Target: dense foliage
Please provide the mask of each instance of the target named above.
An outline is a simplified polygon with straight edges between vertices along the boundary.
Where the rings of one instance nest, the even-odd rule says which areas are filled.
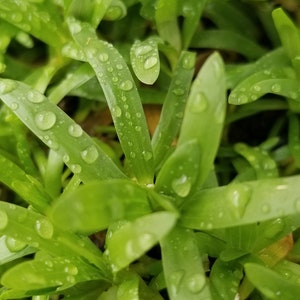
[[[149,299],[194,300],[300,299],[300,118],[300,37],[297,23],[300,16],[300,3],[296,0],[155,0],[0,0],[0,261],[0,299],[144,300]]]

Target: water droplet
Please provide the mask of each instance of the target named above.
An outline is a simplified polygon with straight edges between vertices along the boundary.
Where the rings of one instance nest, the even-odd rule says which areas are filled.
[[[118,106],[114,106],[112,109],[112,115],[115,117],[120,117],[122,113],[122,111],[120,107]]]
[[[272,238],[279,234],[280,233],[284,230],[285,225],[284,221],[280,218],[278,218],[270,223],[266,229],[264,233],[264,236],[267,238]]]
[[[135,54],[137,56],[139,56],[144,55],[152,51],[154,49],[149,45],[144,45],[142,46],[141,46],[137,48],[136,47]]]
[[[149,161],[152,157],[152,153],[148,151],[143,151],[142,154],[145,160],[145,161]]]
[[[76,280],[75,280],[74,276],[69,275],[69,276],[66,277],[66,280],[70,283],[75,283]]]
[[[110,65],[107,69],[108,72],[112,73],[113,71],[113,67],[111,66]]]
[[[3,95],[12,91],[17,87],[17,83],[15,81],[7,79],[3,79],[0,83],[0,94],[2,94]]]
[[[47,260],[44,262],[47,267],[52,268],[53,268],[53,262],[51,260]]]
[[[109,57],[107,53],[100,53],[99,56],[99,60],[102,62],[107,62]]]
[[[137,155],[133,152],[129,152],[131,153],[129,154],[131,158],[135,158],[136,156]]]
[[[170,286],[172,294],[176,295],[177,294],[179,289],[182,282],[182,280],[184,276],[184,272],[183,270],[179,270],[172,273],[169,278],[170,284]]]
[[[122,70],[123,68],[122,64],[117,64],[116,67],[118,70]]]
[[[19,104],[15,102],[13,102],[10,104],[10,108],[13,110],[17,110],[19,108]]]
[[[153,234],[151,233],[142,233],[138,238],[137,242],[137,246],[141,249],[148,249],[152,247],[156,242],[157,240]]]
[[[248,96],[244,95],[240,95],[237,100],[238,103],[240,104],[247,103],[249,99],[248,100]]]
[[[261,87],[258,85],[254,85],[253,88],[254,91],[259,92],[261,91]]]
[[[182,67],[185,69],[192,69],[194,67],[195,63],[195,56],[193,55],[187,54],[189,55],[185,55],[185,56],[182,63]]]
[[[53,225],[46,219],[39,219],[41,220],[37,220],[35,224],[35,229],[39,236],[45,239],[51,239],[53,235],[54,229],[53,230]]]
[[[141,126],[135,126],[135,130],[138,132],[142,131],[141,130]]]
[[[191,189],[191,184],[190,180],[186,175],[182,175],[182,176],[173,180],[171,185],[174,191],[178,196],[182,197],[186,197],[189,193]]]
[[[68,132],[71,136],[76,137],[80,137],[83,133],[83,131],[80,125],[76,124],[73,124],[68,127]]]
[[[74,164],[70,165],[70,167],[71,171],[75,174],[79,174],[80,173],[82,169],[80,165],[78,164]]]
[[[279,93],[281,90],[281,86],[278,84],[274,84],[274,86],[273,84],[271,88],[272,92],[277,93]]]
[[[63,159],[64,163],[68,163],[70,160],[70,158],[68,154],[64,154],[63,157]]]
[[[251,192],[250,188],[246,185],[237,185],[233,184],[230,186],[228,186],[228,189],[226,197],[228,205],[228,207],[235,218],[241,218],[243,215],[250,198]]]
[[[80,24],[76,22],[73,21],[70,25],[70,30],[72,34],[76,34],[81,32],[82,28]]]
[[[184,89],[180,88],[176,88],[175,90],[174,88],[172,92],[174,92],[172,93],[178,96],[180,96],[184,95],[185,91]]]
[[[0,210],[0,230],[1,230],[5,229],[8,223],[8,217],[6,212],[2,210]]]
[[[27,244],[21,241],[17,240],[14,238],[10,237],[6,237],[5,242],[8,249],[12,252],[17,252],[25,248]]]
[[[40,103],[44,101],[46,99],[45,96],[37,92],[30,91],[27,96],[29,101],[33,103]]]
[[[126,118],[129,119],[131,118],[131,114],[128,112],[126,112],[125,115]]]
[[[263,204],[261,207],[261,211],[266,214],[270,212],[271,210],[271,208],[269,204]]]
[[[198,113],[202,112],[206,110],[208,106],[208,101],[204,93],[201,92],[196,95],[196,96],[190,104],[189,107],[190,111],[194,113]]]
[[[157,66],[158,60],[156,57],[150,57],[146,59],[144,63],[144,69],[148,70],[149,69],[153,68],[156,64]]]
[[[81,156],[84,161],[89,164],[95,162],[99,155],[97,148],[93,145],[90,146],[81,152]]]
[[[205,276],[201,274],[196,274],[189,276],[187,279],[187,287],[190,292],[196,294],[198,293],[204,288],[206,280]]]
[[[132,81],[128,80],[124,80],[126,81],[121,82],[120,86],[119,86],[121,90],[125,91],[129,91],[133,88],[133,84]]]
[[[36,114],[35,119],[36,126],[41,130],[47,130],[51,128],[55,125],[56,120],[56,116],[53,112],[49,111],[43,111]]]
[[[64,272],[71,275],[77,275],[78,273],[78,268],[74,265],[69,265],[64,268]]]
[[[11,18],[13,21],[18,23],[22,21],[23,19],[23,17],[21,13],[13,13],[11,16]]]

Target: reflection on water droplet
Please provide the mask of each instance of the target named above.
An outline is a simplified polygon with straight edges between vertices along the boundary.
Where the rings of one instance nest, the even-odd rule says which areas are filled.
[[[201,92],[197,94],[189,105],[189,108],[192,113],[198,113],[202,112],[206,110],[208,106],[208,101],[204,93]]]
[[[182,175],[182,176],[173,180],[171,186],[172,184],[172,188],[177,195],[181,197],[186,197],[189,193],[191,189],[191,184],[190,180],[186,175]]]
[[[36,126],[41,130],[47,130],[51,128],[55,125],[56,120],[56,116],[53,112],[49,111],[43,111],[36,114],[35,119]]]
[[[10,237],[6,237],[5,242],[8,249],[12,252],[17,252],[23,249],[27,246],[27,244],[21,241],[17,240],[14,238]]]
[[[273,84],[271,88],[272,92],[277,93],[279,93],[281,90],[281,86],[278,84],[274,84],[274,86]]]
[[[118,106],[116,106],[112,108],[112,115],[115,117],[120,117],[122,113],[122,111],[120,107]]]
[[[45,239],[51,239],[53,235],[53,230],[54,232],[53,225],[46,219],[39,219],[41,220],[37,220],[35,224],[35,229],[39,236]]]
[[[83,133],[83,131],[80,125],[76,124],[73,124],[68,127],[68,132],[71,136],[76,137],[80,137]]]
[[[75,34],[79,33],[82,29],[80,24],[75,22],[72,22],[72,24],[70,24],[70,29],[71,33]]]
[[[141,130],[141,126],[135,126],[135,130],[138,132],[142,131]]]
[[[261,91],[261,87],[258,85],[254,85],[253,87],[254,91],[259,92]]]
[[[95,162],[99,155],[97,148],[93,145],[91,145],[83,151],[81,152],[81,156],[84,161],[89,164]]]
[[[69,265],[64,268],[64,272],[71,275],[77,275],[78,273],[78,268],[74,265]]]
[[[132,81],[128,80],[124,80],[126,81],[121,82],[120,86],[119,86],[121,90],[125,91],[129,91],[133,88],[133,84]]]
[[[7,214],[4,210],[0,210],[0,230],[1,230],[5,229],[8,223],[8,218]]]
[[[99,55],[99,59],[101,62],[105,62],[108,61],[109,56],[108,55],[107,53],[100,53]]]
[[[246,185],[237,185],[233,184],[230,186],[228,186],[228,190],[226,196],[228,207],[235,218],[241,218],[243,215],[245,211],[247,205],[250,199],[251,192],[250,188]]]
[[[136,47],[135,54],[137,56],[139,56],[144,55],[148,53],[154,49],[149,45],[144,45],[142,46],[141,46],[137,48]]]
[[[204,288],[206,280],[205,276],[201,274],[195,274],[190,276],[189,276],[186,281],[187,287],[190,292],[196,294],[198,293]]]
[[[79,174],[80,173],[82,169],[80,165],[78,164],[74,164],[70,165],[70,167],[71,171],[75,174]]]
[[[145,160],[145,161],[149,161],[152,157],[152,153],[148,151],[143,151],[142,154]]]
[[[29,101],[33,103],[40,103],[44,101],[46,99],[45,96],[37,92],[30,91],[27,96]]]
[[[185,55],[183,59],[182,66],[185,69],[192,69],[194,67],[195,63],[195,56],[190,54],[191,53],[189,53]]]
[[[155,57],[150,57],[146,59],[144,63],[144,69],[147,70],[153,68],[156,64],[157,66],[158,61],[159,60]]]
[[[174,88],[172,92],[174,92],[172,93],[178,96],[180,96],[184,95],[185,92],[184,89],[180,88],[176,88],[175,90]]]
[[[0,94],[4,95],[5,94],[10,92],[14,90],[17,86],[16,82],[12,80],[6,79],[5,80],[3,79],[0,83]]]
[[[237,100],[238,103],[241,104],[249,102],[248,101],[248,96],[244,95],[240,95]]]

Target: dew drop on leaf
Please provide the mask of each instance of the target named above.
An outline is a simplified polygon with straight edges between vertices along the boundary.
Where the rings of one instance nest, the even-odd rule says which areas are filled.
[[[143,65],[145,70],[148,70],[152,68],[158,63],[158,59],[155,57],[150,57],[146,59],[144,63],[144,65]]]
[[[274,84],[274,86],[273,84],[271,88],[272,92],[277,93],[279,93],[281,90],[281,86],[278,84]]]
[[[35,117],[35,123],[37,127],[41,130],[48,130],[52,128],[55,125],[56,121],[56,116],[53,112],[49,111],[43,111],[38,113],[37,113]]]
[[[263,204],[261,207],[261,209],[262,213],[266,213],[264,214],[270,213],[271,209],[270,205],[268,204]]]
[[[180,88],[176,88],[172,90],[173,94],[178,95],[176,96],[180,96],[184,95],[185,92],[184,89]]]
[[[208,106],[208,101],[204,93],[201,92],[197,94],[191,103],[190,102],[189,108],[192,113],[198,113],[202,112],[206,110]]]
[[[1,230],[5,229],[8,223],[8,217],[6,212],[2,210],[0,210],[0,230]]]
[[[81,156],[84,161],[89,164],[95,162],[99,155],[98,151],[94,145],[92,145],[90,146],[81,152]]]
[[[206,280],[204,275],[200,274],[196,274],[189,276],[186,281],[187,287],[188,290],[192,293],[196,294],[198,293],[204,288]]]
[[[73,124],[68,127],[68,132],[71,136],[76,137],[80,137],[82,135],[83,131],[80,125],[76,124]]]
[[[45,96],[41,94],[36,92],[30,91],[27,96],[29,101],[33,103],[40,103],[44,101],[45,100]]]
[[[100,61],[103,62],[107,62],[109,57],[107,53],[103,52],[105,53],[100,53],[99,56],[98,55]]]
[[[181,284],[182,280],[184,276],[184,272],[183,270],[179,270],[172,273],[169,278],[170,283],[170,287],[172,291],[173,294],[177,294]]]
[[[237,100],[238,103],[242,104],[243,103],[247,103],[248,101],[248,96],[244,95],[240,95]]]
[[[12,252],[17,252],[25,248],[27,244],[12,237],[6,237],[5,242],[8,249]]]
[[[52,224],[46,219],[39,219],[41,220],[37,220],[35,224],[35,229],[39,236],[45,239],[51,239],[53,235],[54,229]]]
[[[19,108],[19,104],[15,102],[13,102],[10,104],[10,108],[13,110],[17,110]]]
[[[70,167],[71,171],[75,174],[79,174],[80,173],[82,169],[80,165],[78,164],[74,164],[70,165]]]
[[[77,275],[78,273],[78,269],[75,265],[71,265],[71,264],[69,265],[64,268],[64,272],[71,275]]]
[[[182,63],[182,67],[185,69],[192,69],[194,67],[195,63],[195,56],[193,55],[187,54],[189,55],[185,55],[185,56]]]
[[[12,21],[18,23],[22,21],[23,19],[23,17],[21,13],[13,13],[11,16]]]
[[[149,161],[152,157],[152,153],[148,151],[143,151],[142,154],[145,160],[145,161]]]
[[[226,195],[226,199],[228,204],[228,209],[229,207],[230,211],[235,218],[241,218],[243,215],[245,211],[247,205],[250,199],[251,192],[250,188],[246,185],[240,185],[236,186],[233,184],[234,185],[227,187],[229,188]]]
[[[17,86],[16,82],[12,80],[6,79],[0,82],[0,94],[4,95],[5,94],[10,92],[14,90]]]
[[[70,25],[70,30],[72,34],[76,34],[81,32],[82,28],[80,24],[76,22],[73,21]]]
[[[189,193],[191,189],[191,184],[190,180],[186,175],[182,175],[182,176],[173,180],[171,184],[172,186],[172,188],[177,195],[181,197],[186,197]]]
[[[121,82],[120,86],[119,86],[121,90],[125,91],[129,91],[133,88],[133,84],[132,81],[128,80],[124,80],[126,81]]]
[[[115,106],[111,109],[113,110],[111,111],[113,116],[116,117],[120,117],[122,113],[122,111],[120,107],[119,106]]]
[[[139,56],[144,55],[152,51],[154,49],[149,45],[144,45],[142,46],[141,46],[137,48],[136,47],[135,54],[137,56]]]

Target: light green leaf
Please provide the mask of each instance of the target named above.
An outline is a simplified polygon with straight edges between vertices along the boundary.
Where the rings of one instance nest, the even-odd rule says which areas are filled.
[[[72,19],[68,19],[69,27],[74,39],[84,52],[89,63],[94,70],[105,95],[108,105],[110,109],[116,130],[123,150],[130,168],[136,178],[142,183],[148,184],[153,182],[153,157],[150,139],[144,114],[143,109],[139,95],[130,72],[123,58],[113,46],[99,39],[93,29],[87,24],[80,23]]]
[[[192,231],[179,227],[175,227],[169,234],[164,237],[160,243],[162,250],[162,259],[165,281],[166,281],[168,293],[171,300],[182,300],[187,299],[191,300],[206,299],[210,300],[211,298],[207,280],[204,271],[201,254],[199,251],[195,242],[194,234]]]
[[[276,272],[268,268],[258,264],[252,263],[246,263],[245,266],[245,271],[248,279],[263,295],[269,299],[276,299],[293,300],[300,297],[300,285],[290,281],[289,279],[283,277]]]
[[[119,229],[113,232],[111,237],[107,241],[107,254],[111,263],[112,269],[115,273],[116,272],[124,268],[144,254],[163,238],[173,227],[177,219],[177,215],[169,212],[157,212],[137,219],[132,222],[128,222]]]
[[[51,216],[55,223],[64,229],[82,233],[90,233],[105,229],[112,223],[121,220],[133,220],[138,217],[142,216],[151,212],[147,197],[147,192],[136,184],[127,180],[114,180],[112,181],[105,181],[88,183],[71,192],[61,196],[55,203],[51,211]]]
[[[185,227],[203,230],[203,229],[224,228],[255,223],[285,217],[297,217],[300,213],[300,204],[298,195],[299,185],[299,175],[293,177],[289,177],[274,179],[263,179],[256,181],[241,183],[234,183],[227,186],[209,189],[198,192],[190,197],[183,205],[182,210],[181,222]],[[290,231],[293,230],[291,225]]]
[[[198,178],[198,185],[201,185],[204,181],[212,168],[215,157],[220,141],[226,109],[226,97],[225,78],[224,67],[222,59],[218,53],[213,53],[206,61],[202,67],[193,83],[187,103],[178,142],[178,146],[192,140],[196,139],[199,145],[200,160],[199,169],[201,171]]]
[[[45,96],[23,83],[7,79],[1,79],[0,84],[0,97],[5,104],[9,106],[28,128],[50,148],[60,154],[73,173],[77,173],[84,182],[97,179],[114,178],[121,178],[125,176],[98,145],[83,131],[81,127],[77,124],[59,108],[48,100]]]
[[[142,82],[150,85],[154,83],[157,79],[159,75],[160,69],[159,53],[158,52],[157,43],[155,39],[150,37],[146,40],[141,42],[140,40],[135,41],[131,48],[130,53],[130,58],[133,70],[138,79]]]

